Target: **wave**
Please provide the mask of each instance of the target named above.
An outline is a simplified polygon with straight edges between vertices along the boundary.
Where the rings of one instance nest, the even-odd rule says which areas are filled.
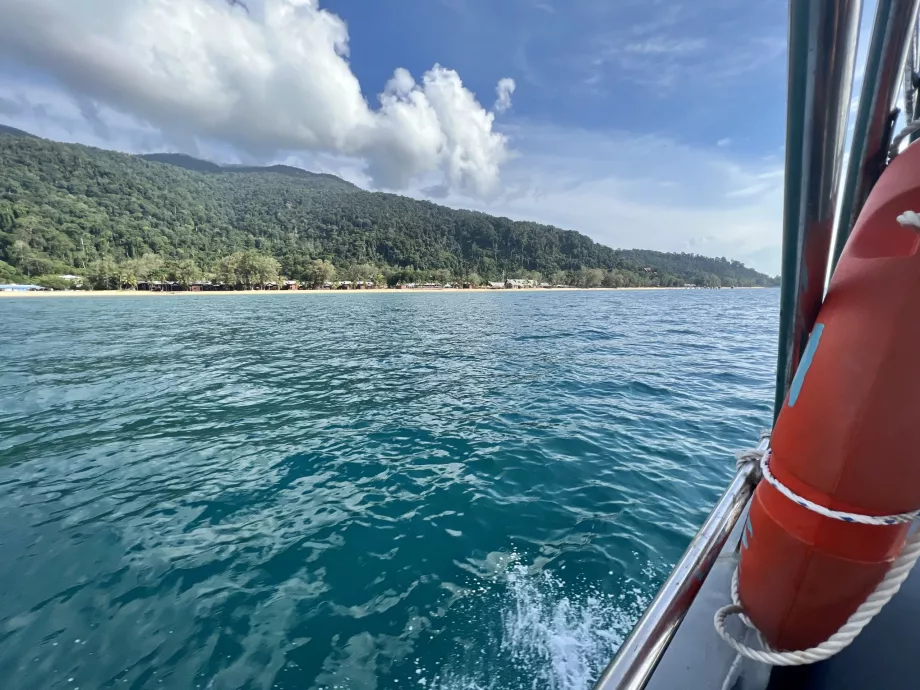
[[[503,573],[503,582],[498,595],[500,630],[487,649],[481,650],[478,659],[465,658],[448,664],[437,676],[420,684],[440,690],[520,690],[535,688],[550,690],[588,690],[597,679],[649,602],[646,587],[637,583],[624,587],[618,595],[609,595],[585,580],[574,586],[549,570],[538,570],[516,562]],[[478,608],[491,608],[494,602],[480,602]]]

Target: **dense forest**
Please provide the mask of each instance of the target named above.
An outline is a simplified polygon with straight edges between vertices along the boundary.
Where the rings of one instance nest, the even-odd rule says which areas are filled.
[[[0,283],[29,281],[62,288],[61,274],[83,275],[95,287],[108,288],[159,278],[187,282],[205,277],[241,286],[284,277],[312,283],[338,278],[391,283],[464,280],[479,282],[504,276],[536,279],[555,284],[614,287],[656,285],[746,286],[778,284],[776,280],[733,261],[693,255],[607,248],[574,231],[454,209],[393,194],[367,192],[333,175],[312,173],[288,166],[252,167],[219,165],[176,154],[131,155],[44,140],[0,125]]]

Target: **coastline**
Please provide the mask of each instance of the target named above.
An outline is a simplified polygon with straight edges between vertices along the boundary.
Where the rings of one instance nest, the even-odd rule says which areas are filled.
[[[267,290],[155,292],[132,290],[106,290],[100,291],[88,290],[60,291],[0,292],[0,298],[42,298],[117,297],[154,297],[158,298],[183,297],[250,295],[342,295],[381,294],[425,294],[458,293],[476,294],[489,293],[500,294],[530,292],[611,292],[665,290],[698,290],[707,288],[665,287],[622,287],[620,288],[527,288],[505,289],[469,289],[457,288],[423,289],[317,290]],[[766,289],[759,286],[722,289],[730,290]]]

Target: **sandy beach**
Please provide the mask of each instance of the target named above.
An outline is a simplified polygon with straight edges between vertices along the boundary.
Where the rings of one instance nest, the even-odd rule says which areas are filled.
[[[403,289],[335,290],[264,290],[156,292],[130,290],[90,291],[77,290],[69,291],[42,291],[24,292],[0,291],[0,298],[62,298],[85,297],[144,297],[163,298],[186,297],[215,297],[241,295],[286,295],[290,296],[319,295],[400,294],[398,295],[454,293],[498,294],[529,292],[576,292],[662,290],[689,290],[702,288],[668,287],[624,287],[622,288],[557,288],[477,289],[448,288],[434,289]],[[762,289],[760,288],[734,288],[738,289]]]

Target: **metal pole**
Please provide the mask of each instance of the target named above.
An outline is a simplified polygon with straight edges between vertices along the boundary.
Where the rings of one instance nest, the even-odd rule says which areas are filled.
[[[908,51],[906,56],[901,87],[903,89],[904,111],[906,121],[914,120],[916,90],[913,81],[913,72],[916,61],[916,35],[911,37],[908,46]],[[876,19],[876,25],[878,22],[878,13]]]
[[[919,39],[916,26],[916,12],[913,21],[913,31],[911,32],[910,45],[904,70],[906,79],[905,90],[905,112],[910,115],[911,121],[920,118],[920,98],[917,97],[917,90],[920,85],[916,70],[918,69],[918,41]],[[909,136],[909,143],[912,143],[920,137],[920,132],[915,132]],[[907,96],[908,92],[913,100],[912,109],[908,111]]]
[[[909,67],[904,71],[905,113],[910,117],[913,112],[914,88],[912,84],[913,61],[904,55],[913,42],[912,52],[916,50],[914,28],[919,0],[879,0],[866,60],[866,65],[844,187],[841,195],[840,210],[832,266],[832,270],[836,265],[859,214],[869,194],[885,166],[887,150],[890,138],[891,116],[902,75],[902,64]]]
[[[824,289],[842,160],[857,40],[861,0],[790,0],[789,60],[782,277],[777,377],[774,418],[778,415],[823,299]]]
[[[758,468],[750,462],[742,467],[691,543],[678,563],[595,686],[595,690],[641,690],[645,686],[690,607],[710,570],[750,499],[759,474]],[[757,448],[763,452],[769,447],[769,439],[763,439]]]

